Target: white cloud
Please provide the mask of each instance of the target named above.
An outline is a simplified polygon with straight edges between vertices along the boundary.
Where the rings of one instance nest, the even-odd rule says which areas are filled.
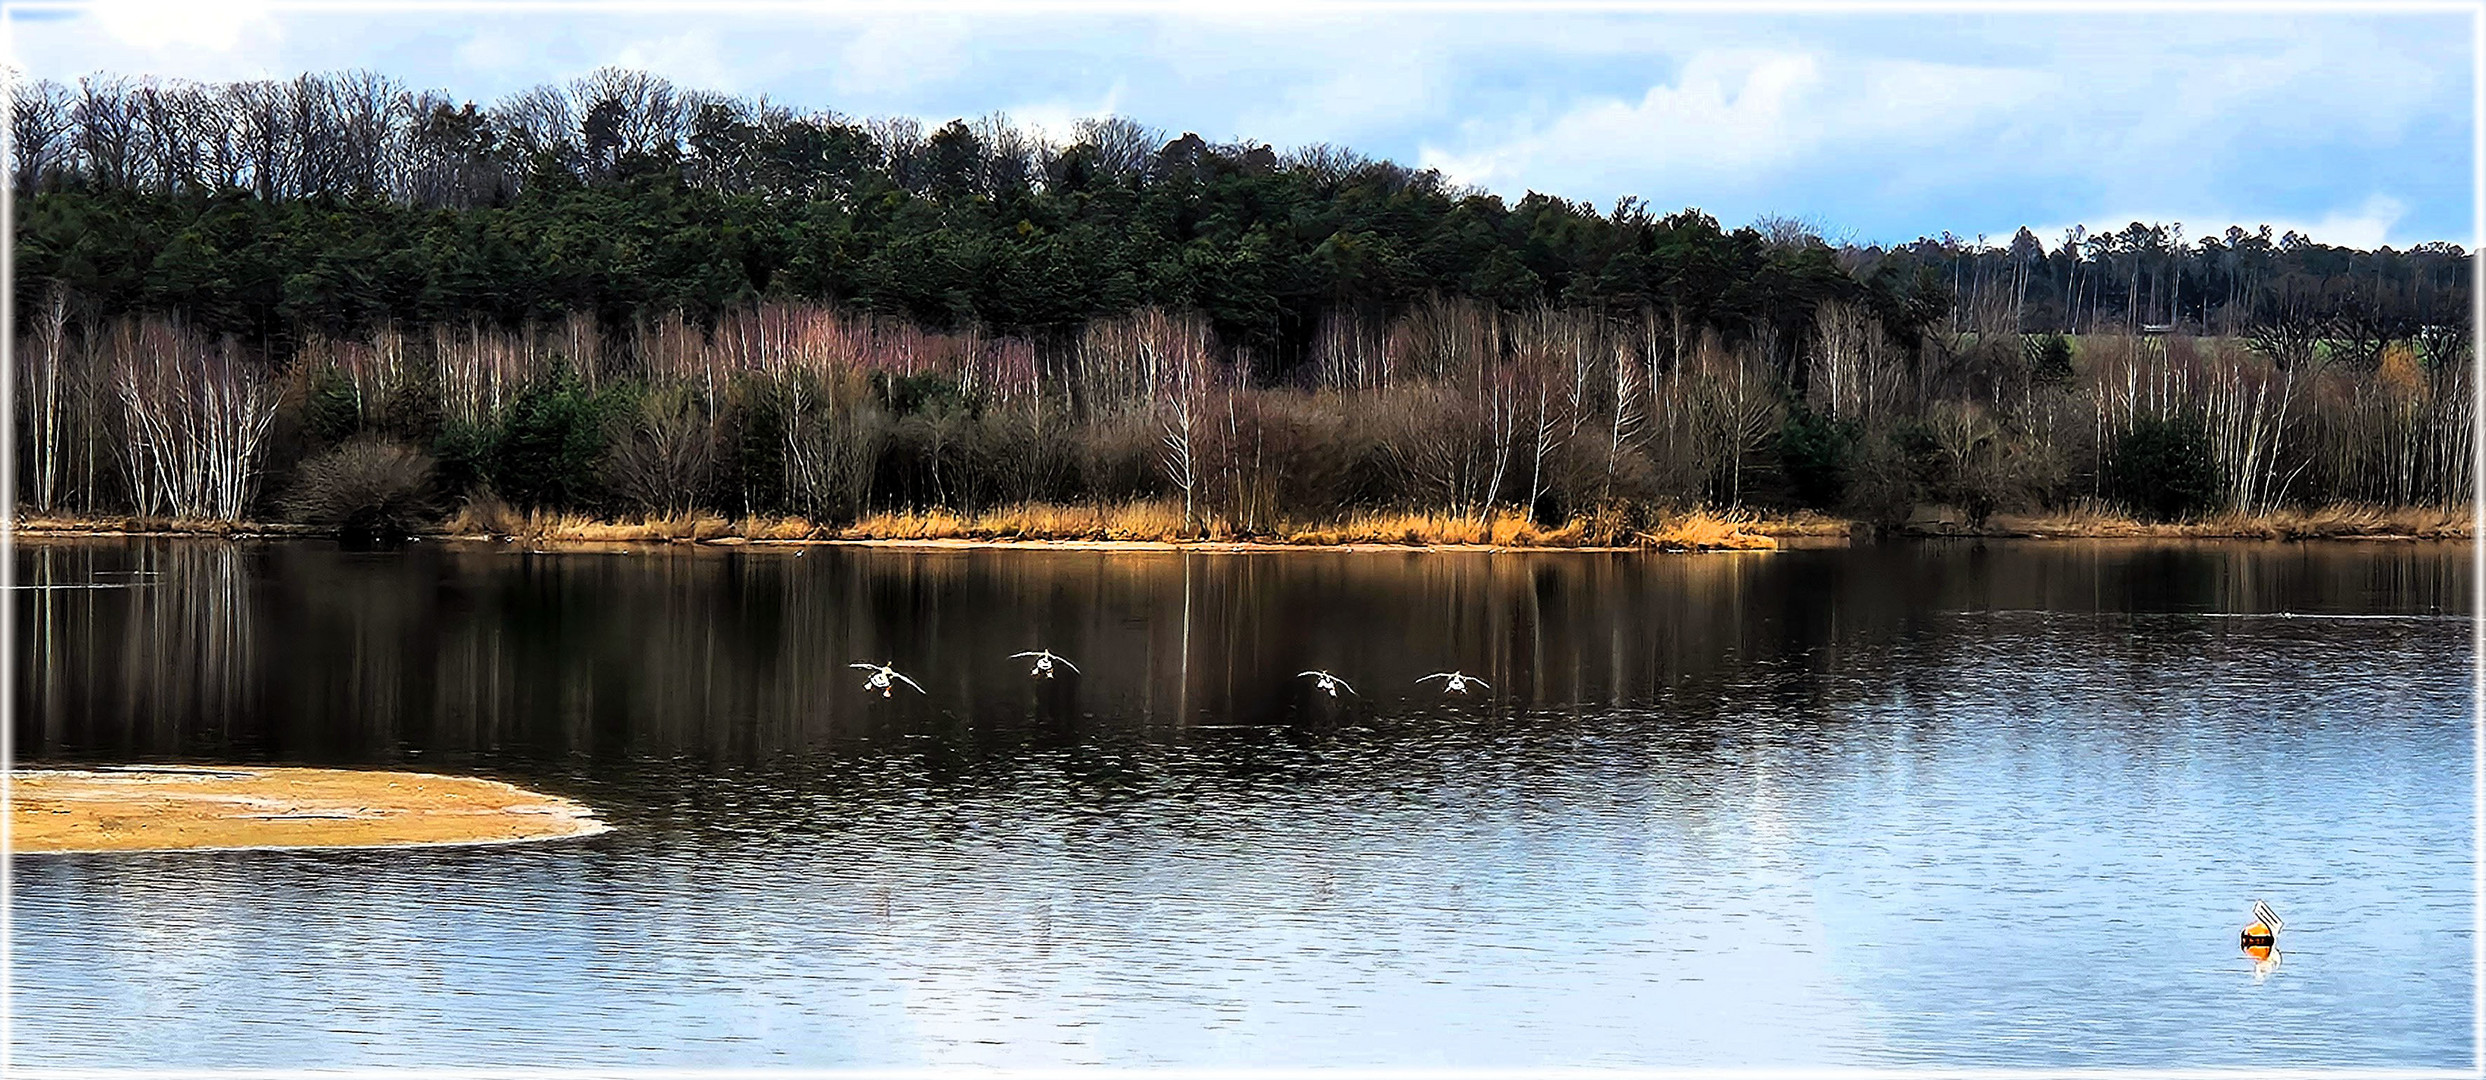
[[[735,93],[747,88],[735,65],[725,59],[714,36],[704,31],[694,30],[681,34],[627,43],[612,55],[611,65],[648,71],[664,76],[679,87]]]
[[[1429,49],[1400,47],[1360,51],[1323,63],[1324,57],[1297,55],[1295,71],[1287,72],[1263,62],[1234,74],[1259,84],[1240,87],[1231,131],[1202,131],[1202,135],[1282,144],[1324,142],[1354,145],[1372,135],[1417,124],[1439,111],[1449,92],[1438,72],[1444,58]]]
[[[42,76],[73,79],[89,72],[211,81],[265,77],[280,74],[279,56],[284,34],[277,18],[265,0],[96,0],[67,18],[12,23],[13,64]]]
[[[1052,143],[1067,143],[1078,122],[1084,119],[1099,118],[1116,114],[1127,87],[1125,80],[1117,79],[1100,98],[1088,103],[1057,99],[1023,103],[1000,110],[1021,129]]]
[[[837,61],[826,73],[831,88],[840,96],[858,96],[893,102],[907,91],[973,72],[975,65],[966,48],[971,29],[960,18],[925,15],[868,20],[836,51]]]
[[[454,60],[459,66],[469,70],[497,74],[516,70],[530,61],[530,49],[507,27],[479,30],[454,50]]]
[[[169,54],[178,51],[230,52],[253,38],[276,32],[265,0],[92,0],[85,12],[93,27],[113,39],[144,51]]]
[[[1419,160],[1462,182],[1511,191],[1524,187],[1582,197],[1638,193],[1663,201],[1668,194],[1728,182],[1751,182],[1804,165],[1841,166],[1859,149],[1898,159],[1913,151],[1967,150],[1970,137],[2052,90],[2056,82],[2044,73],[1899,60],[1843,58],[1819,53],[1721,49],[1697,53],[1684,64],[1676,81],[1654,85],[1636,103],[1608,97],[1588,100],[1543,123],[1522,122],[1498,134],[1470,124],[1466,145],[1454,149],[1426,143]]]

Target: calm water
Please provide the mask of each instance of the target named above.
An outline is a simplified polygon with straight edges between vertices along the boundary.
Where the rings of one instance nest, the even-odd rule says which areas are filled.
[[[618,826],[605,836],[517,848],[19,858],[15,864],[14,1053],[19,1064],[1020,1065],[1980,1064],[2470,1066],[2472,981],[2469,551],[2449,546],[1938,544],[1709,556],[639,550],[538,556],[494,545],[346,554],[326,545],[126,542],[21,547],[22,583],[152,585],[20,589],[16,747],[35,762],[275,761],[475,771],[590,800]],[[2257,895],[2288,917],[2282,964],[2259,976],[2234,939]],[[855,659],[894,659],[928,694],[863,695]],[[1007,654],[1049,645],[1085,670],[1047,682]],[[1466,699],[1412,681],[1454,667],[1492,682]],[[1364,693],[1333,704],[1293,674],[1332,669]]]

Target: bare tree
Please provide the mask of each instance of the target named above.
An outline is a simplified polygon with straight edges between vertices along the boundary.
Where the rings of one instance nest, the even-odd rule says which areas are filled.
[[[1531,380],[1518,364],[1493,363],[1480,381],[1487,439],[1483,472],[1488,478],[1476,503],[1475,514],[1480,523],[1487,521],[1500,497],[1501,487],[1510,464],[1520,425],[1524,399],[1529,396]]]
[[[257,456],[279,403],[277,388],[241,361],[230,341],[215,349],[172,323],[152,319],[123,327],[112,338],[117,386],[128,431],[130,487],[141,513],[169,513],[177,517],[239,522],[255,492]]]
[[[1164,140],[1161,132],[1119,115],[1079,120],[1073,127],[1073,143],[1094,146],[1101,167],[1111,174],[1122,177],[1136,176],[1145,171],[1156,149]]]
[[[1601,501],[1610,499],[1627,450],[1637,442],[1645,416],[1645,399],[1641,383],[1641,366],[1626,355],[1621,344],[1616,343],[1610,368],[1613,383],[1608,421],[1607,450],[1600,496]]]
[[[1159,460],[1168,481],[1183,493],[1185,530],[1196,534],[1199,526],[1198,491],[1201,482],[1200,427],[1204,418],[1209,370],[1207,327],[1196,320],[1176,320],[1154,310],[1143,315],[1140,345],[1144,365],[1149,371],[1159,416],[1161,451]]]
[[[1871,424],[1900,395],[1904,372],[1878,319],[1854,306],[1833,301],[1825,303],[1817,310],[1807,382],[1807,396],[1814,408],[1835,419]]]
[[[566,92],[550,85],[538,85],[502,100],[491,109],[491,123],[522,172],[532,160],[543,156],[564,167],[577,168],[584,163],[584,152],[577,133],[580,129],[578,111]]]
[[[18,191],[30,193],[48,187],[69,167],[74,155],[71,99],[65,87],[48,80],[27,83],[13,78],[9,84],[10,132],[12,140],[12,182]]]
[[[128,106],[126,85],[122,80],[90,77],[79,80],[79,93],[71,111],[77,138],[76,150],[90,179],[102,188],[133,188],[140,185],[138,134]]]
[[[1696,364],[1699,390],[1696,402],[1708,442],[1713,478],[1723,479],[1727,505],[1740,506],[1746,465],[1777,427],[1780,406],[1768,373],[1768,362],[1743,345],[1726,349],[1705,345]]]
[[[19,351],[33,370],[20,383],[26,388],[29,411],[27,426],[31,506],[39,510],[50,510],[58,504],[62,476],[63,424],[63,383],[68,309],[66,289],[56,281],[47,288],[35,318],[33,342]]]

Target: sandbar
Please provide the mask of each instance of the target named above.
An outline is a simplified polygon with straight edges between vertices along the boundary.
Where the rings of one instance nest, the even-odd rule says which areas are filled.
[[[292,848],[345,848],[487,844],[591,835],[608,829],[585,804],[493,780],[398,771],[245,766],[133,766],[84,769],[19,770],[12,772],[11,851],[31,854]]]

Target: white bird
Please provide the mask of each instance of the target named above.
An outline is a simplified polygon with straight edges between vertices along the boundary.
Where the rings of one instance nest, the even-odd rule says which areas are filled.
[[[1456,671],[1428,675],[1416,680],[1420,683],[1434,679],[1446,679],[1445,693],[1466,693],[1466,686],[1471,683],[1490,689],[1490,684],[1480,678],[1466,675]]]
[[[1081,673],[1074,663],[1047,650],[1037,650],[1013,654],[1013,658],[1034,657],[1035,662],[1030,672],[1031,676],[1040,675],[1047,678],[1054,678],[1053,666],[1057,661],[1075,673]]]
[[[925,693],[922,687],[910,678],[894,670],[893,662],[876,665],[865,662],[850,663],[849,667],[873,672],[862,686],[865,691],[879,690],[884,698],[892,697],[894,686],[893,680],[902,681],[920,693]]]
[[[1313,677],[1316,681],[1315,690],[1326,691],[1331,697],[1337,697],[1339,689],[1343,687],[1350,693],[1354,693],[1352,687],[1344,680],[1324,671],[1304,671],[1297,677]]]

